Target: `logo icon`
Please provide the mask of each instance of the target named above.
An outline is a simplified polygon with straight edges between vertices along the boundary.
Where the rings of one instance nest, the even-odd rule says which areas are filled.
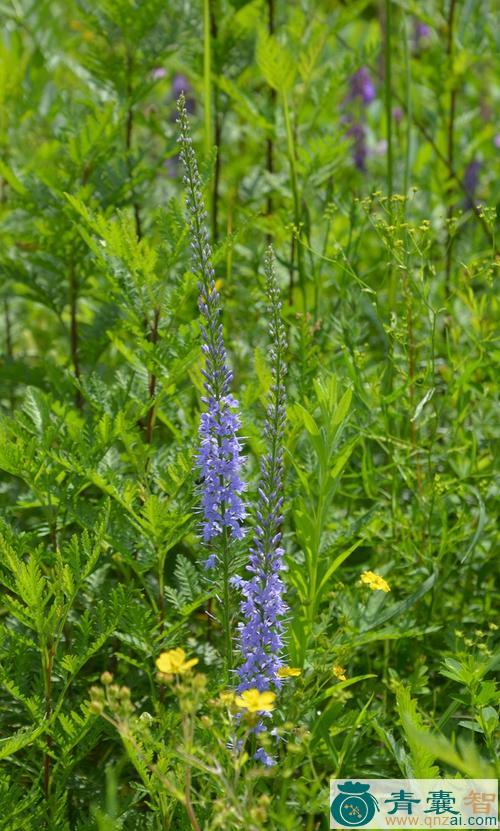
[[[331,803],[331,814],[335,822],[340,825],[347,827],[362,827],[371,821],[376,813],[379,809],[377,800],[369,791],[371,785],[358,782],[347,781],[343,784],[338,785],[338,793]]]

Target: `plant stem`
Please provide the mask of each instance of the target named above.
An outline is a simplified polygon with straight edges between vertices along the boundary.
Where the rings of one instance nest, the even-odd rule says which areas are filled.
[[[79,339],[77,310],[78,296],[78,283],[75,272],[75,266],[74,255],[72,255],[69,270],[69,289],[70,311],[70,341],[71,357],[74,373],[78,383],[81,376],[79,357]],[[83,405],[83,399],[81,391],[77,388],[75,394],[75,403],[77,408],[81,409]]]
[[[133,85],[132,81],[133,73],[133,59],[131,54],[127,51],[126,60],[126,75],[127,109],[125,131],[126,161],[129,180],[132,180],[132,158],[131,154],[134,122],[134,117],[132,100],[133,98]],[[137,236],[139,240],[142,239],[142,223],[140,211],[140,207],[135,197],[135,190],[131,181],[131,190],[133,206],[133,210]]]
[[[188,816],[194,831],[202,831],[198,823],[191,800],[191,770],[190,766],[186,765],[185,774],[185,786],[184,790],[185,796],[185,805]]]
[[[405,14],[403,17],[403,35],[404,57],[405,81],[405,94],[406,126],[405,157],[403,184],[403,195],[407,198],[410,181],[411,155],[411,138],[412,116],[411,81],[411,69],[410,52],[408,44],[408,33],[407,18]]]
[[[392,113],[392,13],[391,0],[385,0],[385,84],[384,88],[385,96],[385,109],[387,140],[387,165],[386,172],[387,194],[389,201],[389,210],[392,214],[392,206],[391,201],[393,193],[393,156]]]
[[[393,142],[392,119],[392,11],[391,0],[385,0],[385,44],[384,67],[384,93],[387,141],[386,168],[386,186],[388,202],[388,210],[389,222],[392,226],[393,208],[392,202],[393,190]],[[388,285],[389,314],[395,312],[396,294],[396,277],[392,260],[389,265]]]
[[[204,68],[204,112],[205,142],[205,154],[208,158],[212,145],[212,126],[211,103],[211,23],[210,0],[204,0],[204,60],[203,64]]]
[[[457,89],[453,77],[453,57],[454,23],[456,7],[456,0],[450,0],[447,24],[447,43],[446,52],[447,56],[448,72],[451,79],[451,85],[449,101],[449,114],[447,132],[447,148],[446,153],[448,170],[454,170],[454,133],[456,110]],[[446,197],[449,202],[447,210],[446,262],[445,293],[448,298],[450,291],[450,285],[452,262],[452,249],[454,236],[451,229],[454,212],[454,206],[451,201],[453,190],[451,181],[449,181]]]
[[[55,646],[51,643],[47,643],[43,651],[42,656],[44,683],[45,712],[44,716],[46,721],[49,721],[52,713],[52,674],[55,651]],[[49,752],[52,742],[50,734],[46,733],[46,750],[44,754],[43,765],[43,770],[44,792],[46,800],[50,798],[51,782],[50,772],[51,764],[51,758]]]
[[[4,317],[5,327],[6,349],[6,354],[9,359],[12,360],[13,356],[12,327],[10,313],[10,308],[7,296],[4,299]]]
[[[212,198],[212,235],[213,243],[216,244],[218,240],[218,222],[221,157],[222,129],[222,117],[219,111],[219,91],[217,86],[214,87],[213,116],[213,133],[216,150]],[[210,0],[209,5],[209,13],[210,33],[212,48],[214,48],[217,41],[218,34],[217,17],[215,6],[215,0]]]
[[[266,146],[266,164],[268,174],[272,175],[274,171],[274,143],[272,135],[267,139]],[[268,33],[272,36],[275,30],[275,5],[274,0],[267,0],[268,18]],[[271,88],[270,93],[270,99],[273,122],[275,111],[277,94],[275,89]],[[270,191],[267,198],[266,212],[268,217],[272,216],[273,210],[273,199]],[[271,241],[271,236],[268,232],[267,239],[269,245]],[[293,280],[293,267],[292,269],[292,282]]]
[[[295,227],[292,239],[292,260],[291,267],[293,270],[293,246],[296,241],[298,273],[303,302],[303,308],[304,314],[307,310],[307,302],[305,280],[305,276],[303,264],[303,253],[300,239],[301,229],[300,202],[299,198],[296,165],[294,140],[291,123],[287,97],[286,93],[283,91],[282,99],[289,160],[294,208],[294,223]]]
[[[154,399],[156,391],[156,387],[157,379],[156,374],[152,372],[149,379],[148,390],[150,402],[150,407],[148,411],[144,430],[145,434],[145,440],[147,444],[151,443],[155,417],[155,406]],[[160,307],[158,306],[154,311],[153,323],[149,338],[150,342],[154,345],[156,345],[158,338],[158,333],[160,318]]]
[[[233,666],[233,655],[231,626],[230,603],[229,566],[229,550],[227,528],[224,528],[221,544],[222,552],[222,567],[223,573],[222,577],[223,583],[222,612],[222,620],[224,643],[226,681],[229,681],[230,676],[230,672]],[[224,510],[222,507],[222,512],[224,515]]]

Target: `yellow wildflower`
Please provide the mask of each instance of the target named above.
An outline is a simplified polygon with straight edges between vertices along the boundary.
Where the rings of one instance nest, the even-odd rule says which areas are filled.
[[[246,709],[249,713],[266,712],[271,712],[275,706],[276,693],[268,691],[261,692],[253,687],[252,689],[243,691],[240,696],[236,696],[235,701],[239,708]]]
[[[342,681],[346,681],[347,679],[346,675],[345,674],[345,670],[341,665],[337,664],[336,663],[333,667],[332,671],[336,678],[337,678]]]
[[[225,690],[227,691],[223,691],[219,694],[219,698],[220,702],[229,706],[234,703],[236,697],[234,692],[230,690]]]
[[[302,670],[300,668],[288,667],[284,666],[279,668],[276,675],[280,678],[298,677],[302,674]]]
[[[197,657],[186,661],[186,652],[181,648],[176,648],[162,653],[156,661],[156,665],[159,671],[164,674],[184,674],[199,662]]]
[[[365,584],[369,586],[373,590],[381,590],[387,593],[390,591],[390,586],[384,578],[377,574],[371,571],[366,571],[361,574],[361,581]]]

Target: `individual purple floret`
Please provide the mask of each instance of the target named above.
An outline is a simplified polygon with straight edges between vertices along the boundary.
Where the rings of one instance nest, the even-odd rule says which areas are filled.
[[[199,275],[199,306],[202,317],[202,350],[205,356],[205,365],[203,371],[205,395],[202,399],[205,409],[201,417],[199,432],[200,445],[197,460],[202,480],[201,497],[203,515],[202,532],[204,541],[209,543],[220,535],[226,534],[235,539],[241,539],[244,533],[242,524],[245,516],[245,506],[241,495],[244,489],[240,474],[242,463],[241,444],[237,434],[240,424],[237,413],[238,403],[230,392],[232,373],[228,366],[220,317],[221,312],[219,295],[215,286],[215,276],[211,261],[211,252],[206,225],[207,214],[204,207],[201,182],[196,159],[191,140],[184,95],[180,95],[178,102],[181,152],[180,156],[185,171],[183,180],[187,189],[187,203],[194,268]],[[212,552],[205,563],[208,568],[215,567],[218,557]]]
[[[370,104],[375,98],[376,94],[374,85],[367,67],[362,67],[349,78],[349,91],[346,100],[351,101],[358,98],[366,105]]]
[[[238,671],[240,691],[256,687],[261,692],[282,685],[277,673],[282,663],[281,655],[284,629],[283,616],[287,609],[283,596],[284,588],[281,576],[284,551],[281,545],[281,533],[283,497],[283,438],[286,416],[286,399],[284,381],[286,372],[285,355],[287,344],[280,312],[281,306],[274,270],[272,249],[268,250],[265,264],[270,311],[270,321],[272,380],[270,389],[264,431],[269,447],[261,462],[261,473],[253,543],[247,568],[248,578],[234,578],[234,583],[240,587],[243,597],[241,604],[243,620],[239,625],[239,642],[243,661]]]

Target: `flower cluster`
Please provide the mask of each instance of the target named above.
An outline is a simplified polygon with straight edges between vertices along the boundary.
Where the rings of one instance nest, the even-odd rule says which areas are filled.
[[[240,691],[254,688],[262,692],[281,685],[279,674],[284,626],[282,618],[287,608],[283,599],[283,585],[281,574],[284,551],[281,545],[281,532],[283,496],[283,452],[282,441],[286,419],[284,378],[286,373],[285,359],[286,338],[281,316],[281,307],[274,269],[272,250],[268,250],[265,266],[270,312],[270,324],[272,377],[264,432],[270,448],[261,460],[261,474],[254,537],[247,566],[248,578],[234,578],[243,595],[241,606],[243,620],[239,625],[239,639],[243,662],[238,670]]]
[[[204,207],[201,182],[190,135],[185,98],[181,95],[178,102],[181,154],[184,170],[184,180],[187,190],[187,202],[194,267],[199,276],[199,306],[203,320],[201,328],[205,366],[203,370],[205,395],[202,399],[205,409],[201,417],[199,432],[200,446],[197,461],[202,481],[203,539],[208,543],[220,535],[227,534],[236,539],[241,539],[244,534],[242,525],[245,515],[245,508],[241,494],[244,489],[240,474],[242,464],[241,443],[237,433],[240,423],[237,413],[238,404],[230,392],[232,373],[228,366],[220,317],[220,301],[216,286],[206,223],[207,214]],[[216,565],[217,554],[211,553],[207,561],[208,568]]]
[[[181,648],[176,648],[165,652],[163,652],[156,661],[156,665],[159,672],[163,674],[184,674],[189,671],[192,667],[198,664],[198,658],[194,658],[187,660],[185,651]]]
[[[338,680],[342,681],[346,681],[347,679],[346,672],[345,674],[345,669],[339,664],[335,664],[332,669],[333,674]]]
[[[390,587],[386,580],[382,577],[371,571],[366,571],[361,574],[361,582],[366,585],[373,590],[381,590],[386,593],[390,591]]]
[[[370,104],[375,98],[375,88],[369,72],[366,67],[362,67],[349,78],[349,91],[346,100],[351,101],[358,98],[366,105]]]

